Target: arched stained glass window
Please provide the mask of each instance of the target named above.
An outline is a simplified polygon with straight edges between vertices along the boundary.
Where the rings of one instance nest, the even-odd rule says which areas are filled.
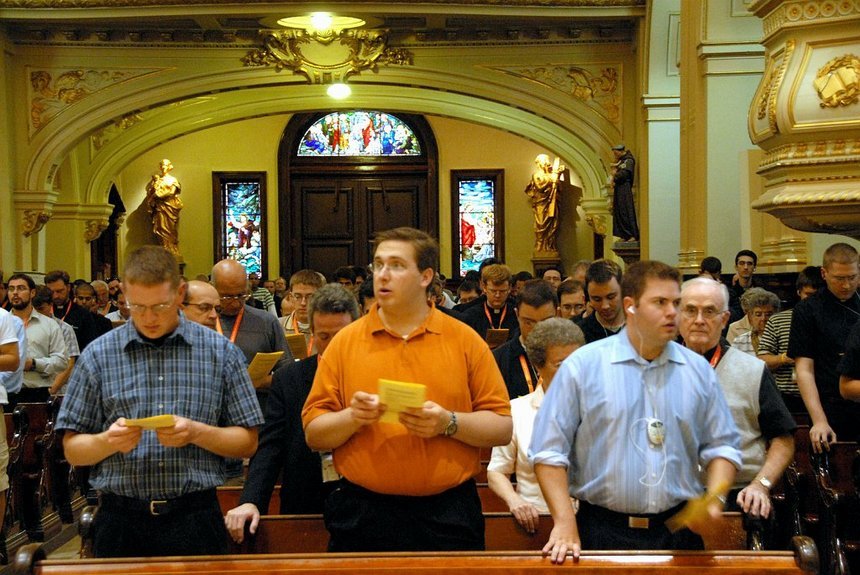
[[[331,113],[321,118],[311,125],[303,136],[298,149],[298,157],[331,156],[335,157],[352,156],[376,156],[380,157],[393,156],[418,156],[422,153],[419,141],[412,129],[405,123],[394,115],[377,111],[350,111]]]

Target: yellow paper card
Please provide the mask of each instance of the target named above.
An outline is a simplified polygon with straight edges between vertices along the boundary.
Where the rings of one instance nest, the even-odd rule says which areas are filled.
[[[255,382],[263,378],[270,373],[277,362],[285,352],[282,351],[267,353],[257,353],[248,368],[249,375],[252,381]]]
[[[173,415],[165,414],[139,419],[126,419],[126,426],[140,427],[146,429],[155,429],[169,427],[173,426],[175,423],[175,419]]]
[[[390,423],[399,423],[398,414],[408,408],[418,408],[422,407],[425,401],[426,391],[426,386],[422,384],[410,383],[383,379],[379,379],[378,388],[381,403],[386,405],[386,411],[379,420]]]
[[[308,355],[307,342],[304,335],[300,333],[298,334],[293,333],[291,334],[286,334],[286,340],[294,358],[299,359],[305,359]]]

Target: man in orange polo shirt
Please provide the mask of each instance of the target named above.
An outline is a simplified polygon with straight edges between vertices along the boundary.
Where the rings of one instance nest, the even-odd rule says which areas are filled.
[[[398,228],[377,234],[373,265],[376,302],[369,314],[338,332],[322,358],[302,415],[308,446],[319,451],[333,451],[334,469],[342,476],[341,485],[326,500],[325,521],[331,537],[330,551],[394,551],[479,550],[484,548],[484,527],[481,505],[473,477],[480,471],[479,448],[507,444],[511,436],[510,406],[504,382],[486,343],[470,327],[437,311],[428,301],[428,292],[438,260],[438,244],[426,233],[410,228]],[[386,408],[378,396],[380,378],[426,385],[424,406],[399,412],[397,424],[379,421]]]

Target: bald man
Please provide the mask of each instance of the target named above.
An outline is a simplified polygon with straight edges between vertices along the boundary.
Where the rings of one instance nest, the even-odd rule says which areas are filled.
[[[186,316],[189,320],[215,330],[218,322],[220,309],[220,298],[217,290],[210,283],[197,280],[192,280],[187,283],[186,295],[182,304],[182,309]]]
[[[214,265],[211,276],[213,284],[219,295],[221,310],[216,325],[216,329],[242,350],[249,364],[257,353],[266,353],[283,350],[284,354],[274,369],[289,364],[293,359],[282,329],[274,315],[245,304],[250,294],[245,267],[234,259],[224,259]],[[271,373],[262,379],[253,382],[264,410],[264,398],[260,395],[259,390],[268,388],[271,384]]]

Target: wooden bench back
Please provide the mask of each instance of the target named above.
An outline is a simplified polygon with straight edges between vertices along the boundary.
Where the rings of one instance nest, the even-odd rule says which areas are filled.
[[[376,575],[380,573],[406,573],[418,575],[485,575],[489,572],[528,575],[557,575],[563,569],[577,569],[582,573],[600,572],[605,575],[674,573],[692,575],[796,575],[817,573],[817,554],[814,543],[808,538],[796,538],[794,551],[754,552],[739,551],[729,552],[584,552],[573,567],[569,559],[566,567],[555,566],[539,552],[403,553],[262,555],[182,557],[113,559],[45,560],[38,544],[26,546],[17,554],[13,572],[18,575],[128,575],[190,573],[201,575],[289,573],[293,575],[318,575],[322,573],[340,575]]]

